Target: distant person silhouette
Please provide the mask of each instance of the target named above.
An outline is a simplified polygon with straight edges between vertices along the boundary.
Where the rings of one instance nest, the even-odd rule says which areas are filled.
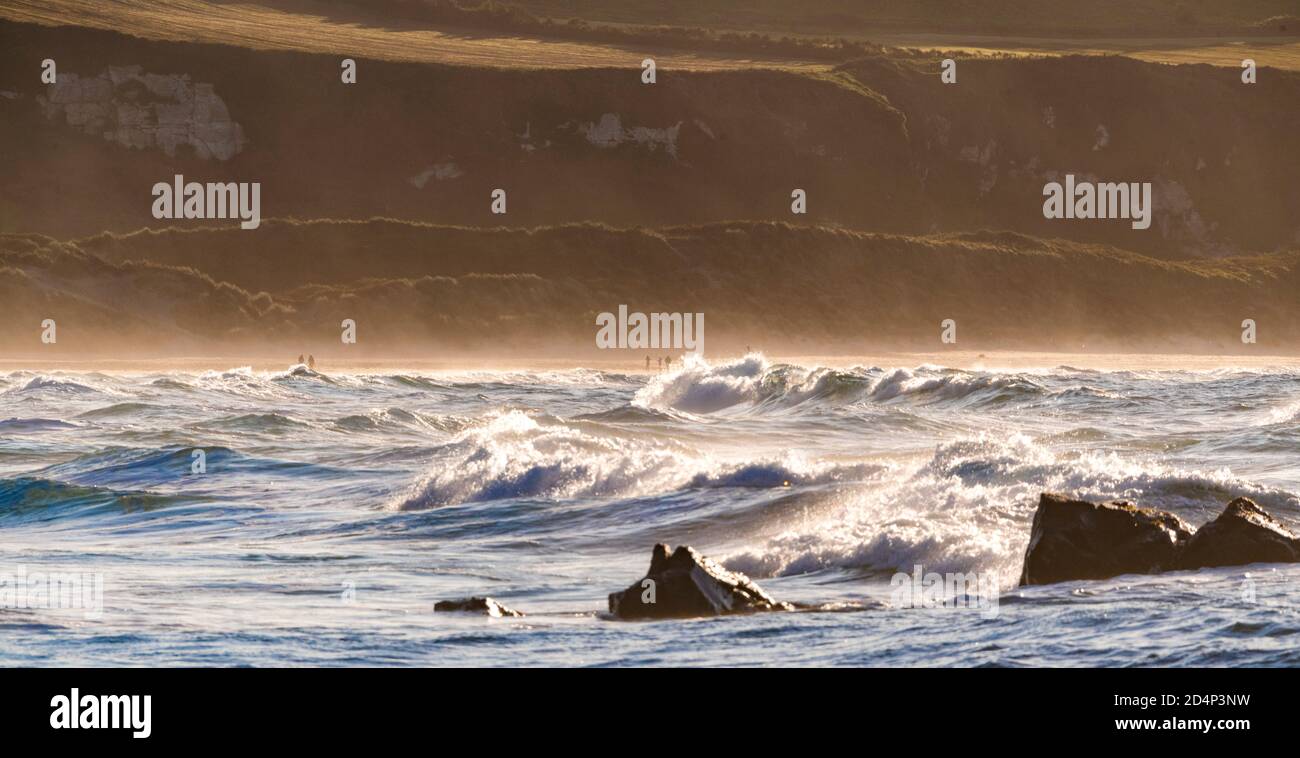
[[[304,364],[305,362],[304,357],[301,353],[298,357],[297,362],[299,364]]]
[[[645,367],[648,372],[648,369],[649,371],[651,358],[647,354],[645,361]]]
[[[671,356],[667,356],[664,358],[666,370],[671,370],[672,358]]]
[[[309,354],[307,360],[307,364],[309,369],[315,369],[315,361],[313,355]]]

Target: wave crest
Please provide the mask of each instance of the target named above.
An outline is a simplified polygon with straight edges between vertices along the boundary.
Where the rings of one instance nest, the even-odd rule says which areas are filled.
[[[454,504],[516,498],[564,499],[599,497],[631,497],[687,489],[742,487],[769,488],[850,481],[872,475],[882,467],[865,464],[841,465],[809,463],[792,454],[779,461],[717,461],[683,445],[606,433],[592,433],[549,417],[533,417],[515,409],[495,416],[488,423],[468,429],[442,449],[433,471],[394,504],[398,509],[407,510]]]
[[[688,356],[678,371],[653,377],[632,399],[635,406],[654,410],[706,414],[743,406],[747,410],[783,410],[805,405],[842,405],[860,403],[997,407],[1010,402],[1031,400],[1049,395],[1046,386],[1028,375],[967,371],[930,366],[887,370],[857,367],[846,369],[769,364],[761,355],[751,354],[739,359],[714,365],[697,356]]]
[[[1039,493],[1056,490],[1091,500],[1126,498],[1145,506],[1178,512],[1195,525],[1214,517],[1234,497],[1246,495],[1280,516],[1300,511],[1300,496],[1240,479],[1227,470],[1185,470],[1148,460],[1127,460],[1113,453],[1057,453],[1024,434],[1014,434],[1002,439],[987,434],[939,445],[931,457],[881,487],[863,488],[855,493],[845,507],[805,530],[781,532],[760,547],[738,552],[723,562],[730,568],[759,577],[805,573],[831,568],[886,571],[909,570],[918,563],[933,571],[996,572],[1008,588],[1016,583]]]

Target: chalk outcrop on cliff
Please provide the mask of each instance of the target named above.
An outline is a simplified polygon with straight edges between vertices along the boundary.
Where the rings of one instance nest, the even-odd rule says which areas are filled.
[[[59,73],[57,82],[38,100],[47,119],[131,148],[160,150],[172,157],[182,145],[192,148],[197,156],[204,159],[229,160],[244,148],[246,141],[241,125],[233,120],[225,103],[215,92],[212,84],[192,82],[187,74],[146,74],[140,66],[110,67],[97,76],[86,77],[73,73]]]

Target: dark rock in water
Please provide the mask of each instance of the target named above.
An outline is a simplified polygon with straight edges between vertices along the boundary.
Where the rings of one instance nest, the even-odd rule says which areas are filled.
[[[1183,547],[1175,568],[1190,569],[1259,563],[1300,562],[1300,539],[1249,498],[1240,497],[1232,501],[1218,518],[1202,526]]]
[[[1248,498],[1235,498],[1218,518],[1193,533],[1181,519],[1171,513],[1141,508],[1123,501],[1095,504],[1043,492],[1035,516],[1020,582],[1021,586],[1073,580],[1100,579],[1127,573],[1147,573],[1263,563],[1300,562],[1300,538]]]
[[[525,615],[508,607],[489,597],[471,597],[437,602],[434,607],[435,612],[467,612],[496,617],[521,617]]]
[[[676,618],[780,610],[794,610],[794,605],[776,601],[745,575],[728,571],[688,546],[679,546],[670,556],[668,546],[661,543],[654,545],[651,564],[647,576],[625,590],[609,594],[609,612],[620,619]]]
[[[1182,544],[1191,537],[1191,529],[1179,517],[1166,512],[1140,508],[1125,501],[1092,503],[1043,492],[1034,518],[1020,582],[1021,586],[1073,580],[1101,579],[1127,573],[1150,573],[1163,570],[1174,564]]]

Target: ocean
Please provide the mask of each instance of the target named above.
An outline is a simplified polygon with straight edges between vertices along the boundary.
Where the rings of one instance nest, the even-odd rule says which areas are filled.
[[[96,577],[102,591],[93,611],[27,589],[0,597],[0,665],[229,666],[624,666],[628,665],[865,666],[1300,666],[1300,565],[1259,565],[1019,588],[1017,584],[1038,495],[1051,490],[1096,500],[1120,497],[1177,513],[1194,526],[1212,519],[1236,496],[1248,496],[1293,528],[1300,526],[1300,372],[1298,368],[1103,370],[1062,365],[997,370],[930,365],[833,367],[782,363],[753,354],[728,360],[691,359],[668,373],[595,370],[336,372],[295,367],[282,371],[12,371],[0,374],[0,569],[1,589],[55,574]],[[606,596],[640,581],[655,543],[685,544],[754,579],[773,596],[822,610],[628,623],[606,617]],[[974,573],[994,579],[996,607],[910,607],[892,592],[899,573]],[[432,611],[436,600],[486,594],[528,615],[517,620]]]

